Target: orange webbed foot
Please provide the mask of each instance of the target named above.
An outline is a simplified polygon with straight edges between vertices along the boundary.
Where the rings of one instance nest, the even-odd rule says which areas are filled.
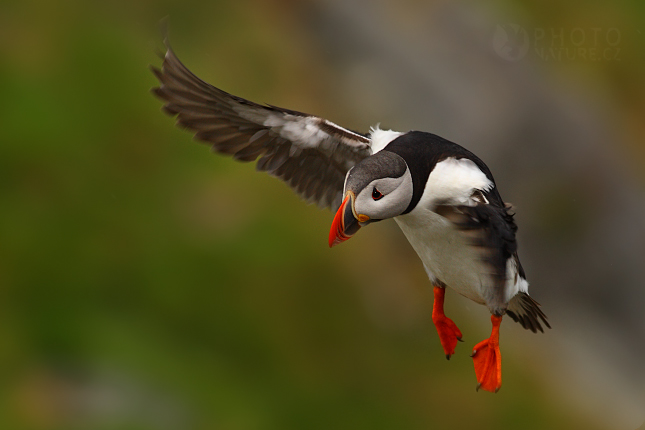
[[[445,289],[437,286],[434,289],[434,301],[432,318],[438,333],[440,341],[445,353],[446,358],[449,359],[454,353],[457,341],[462,341],[462,333],[453,321],[444,315],[443,308]]]
[[[454,354],[457,341],[462,341],[462,333],[453,321],[444,315],[438,318],[433,317],[433,321],[437,330],[439,337],[447,359],[449,359]]]
[[[476,375],[478,383],[477,390],[482,389],[487,391],[496,393],[501,387],[501,356],[499,348],[499,328],[502,318],[494,315],[491,318],[493,326],[491,337],[477,344],[474,348],[471,357],[473,358]]]

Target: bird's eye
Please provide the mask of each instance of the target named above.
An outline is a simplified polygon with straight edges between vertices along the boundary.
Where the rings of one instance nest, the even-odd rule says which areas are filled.
[[[374,187],[373,189],[372,196],[373,200],[380,200],[383,196],[383,194]]]

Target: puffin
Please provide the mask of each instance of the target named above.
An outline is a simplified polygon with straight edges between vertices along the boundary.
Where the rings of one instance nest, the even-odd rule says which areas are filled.
[[[444,312],[444,299],[447,288],[487,307],[491,314],[492,331],[490,337],[473,346],[472,355],[478,389],[496,393],[502,386],[499,328],[505,315],[534,333],[551,327],[538,302],[529,296],[526,275],[518,257],[514,210],[502,200],[491,171],[481,159],[464,147],[429,132],[417,131],[398,132],[374,126],[365,134],[349,130],[321,117],[268,104],[259,104],[223,91],[198,78],[178,59],[165,36],[161,68],[150,66],[160,85],[151,90],[163,103],[162,111],[176,118],[177,125],[194,133],[194,138],[211,146],[213,151],[243,162],[256,162],[256,168],[282,180],[304,201],[335,211],[329,234],[329,246],[333,247],[347,240],[369,224],[393,218],[421,260],[432,285],[434,297],[432,319],[446,358],[453,356],[458,341],[462,341],[462,332]]]

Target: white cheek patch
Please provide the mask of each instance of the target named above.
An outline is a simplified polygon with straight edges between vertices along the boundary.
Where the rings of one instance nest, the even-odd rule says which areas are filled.
[[[430,175],[423,194],[419,204],[422,207],[430,208],[438,203],[459,204],[469,204],[470,197],[475,189],[486,191],[490,190],[494,185],[477,166],[473,161],[465,158],[459,159],[452,157],[437,163]]]
[[[401,178],[382,178],[371,182],[366,188],[366,190],[370,190],[370,193],[375,187],[379,191],[385,195],[384,198],[391,193],[398,187],[402,180]]]
[[[371,219],[385,219],[394,217],[400,215],[408,206],[412,198],[412,179],[408,168],[402,177],[396,178],[381,178],[373,181],[362,190],[356,198],[355,207],[357,213],[368,215]],[[384,195],[381,199],[375,200],[371,197],[374,187]]]

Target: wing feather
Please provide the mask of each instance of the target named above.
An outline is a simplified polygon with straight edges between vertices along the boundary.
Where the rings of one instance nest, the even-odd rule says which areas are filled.
[[[354,165],[371,154],[370,138],[343,128],[323,118],[271,105],[261,105],[223,91],[205,82],[192,73],[177,57],[166,40],[166,51],[161,68],[150,67],[161,85],[151,91],[165,103],[162,109],[168,114],[177,117],[177,125],[193,132],[196,139],[210,144],[215,152],[232,156],[236,160],[244,162],[257,161],[257,170],[266,172],[283,180],[304,200],[333,209],[340,205],[345,174]]]
[[[487,192],[475,189],[472,196],[473,206],[461,205],[438,205],[434,211],[450,220],[460,230],[471,245],[480,249],[482,261],[488,266],[492,284],[488,290],[487,305],[501,315],[505,312],[515,321],[519,323],[526,329],[536,332],[543,332],[543,325],[550,328],[547,318],[541,309],[539,304],[524,291],[520,291],[507,302],[506,289],[509,276],[507,272],[510,260],[516,268],[515,276],[524,278],[525,274],[519,260],[515,235],[517,230],[510,205],[505,205],[495,188]]]
[[[508,305],[506,295],[507,273],[508,260],[516,255],[517,247],[515,236],[517,228],[508,207],[501,207],[495,204],[477,203],[472,206],[464,205],[438,205],[434,211],[453,222],[457,229],[461,231],[471,246],[479,248],[481,252],[481,259],[489,269],[492,285],[485,289],[486,295],[485,299],[488,307],[493,311],[500,315],[504,313]]]

